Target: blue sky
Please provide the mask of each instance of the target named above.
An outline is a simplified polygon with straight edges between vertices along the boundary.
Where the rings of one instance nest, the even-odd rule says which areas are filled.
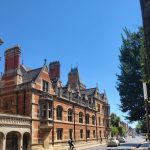
[[[119,72],[119,62],[118,58],[119,52],[119,48],[121,45],[121,33],[123,33],[123,28],[126,27],[132,31],[136,31],[138,27],[142,25],[141,13],[140,9],[139,0],[20,0],[0,0],[0,37],[5,41],[4,45],[0,47],[0,55],[2,56],[2,60],[0,63],[0,72],[3,71],[4,57],[4,53],[5,49],[14,45],[20,44],[23,56],[24,64],[32,68],[42,67],[45,58],[47,59],[47,63],[57,60],[61,61],[61,78],[64,84],[66,84],[68,72],[70,71],[71,66],[74,67],[78,66],[83,83],[87,85],[87,87],[95,87],[97,82],[102,93],[105,88],[111,107],[111,112],[115,112],[120,116],[125,115],[119,111],[117,104],[120,104],[118,91],[115,89],[117,79],[115,74]]]

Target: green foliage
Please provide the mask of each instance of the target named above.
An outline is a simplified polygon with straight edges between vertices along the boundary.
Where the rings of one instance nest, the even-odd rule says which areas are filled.
[[[111,113],[111,125],[115,127],[119,127],[120,120],[120,116],[119,118],[115,113]]]
[[[111,132],[111,136],[114,137],[112,136],[117,136],[118,134],[118,129],[119,128],[115,127],[112,126],[110,130]]]
[[[124,31],[125,35],[122,35],[122,45],[120,49],[120,54],[119,58],[120,62],[120,75],[117,75],[118,82],[117,83],[117,90],[119,91],[121,104],[120,108],[122,112],[127,112],[128,114],[129,115],[125,117],[131,122],[134,121],[138,121],[142,119],[144,117],[145,113],[144,106],[142,80],[144,77],[146,80],[146,72],[144,72],[145,68],[145,61],[143,39],[143,29],[140,28],[138,32],[133,32],[133,33],[126,29],[124,29]]]
[[[118,128],[118,132],[120,136],[125,136],[126,131],[124,127],[123,126],[119,126]]]
[[[136,132],[139,133],[147,133],[146,120],[144,117],[143,120],[139,121],[136,127]]]
[[[126,131],[124,127],[122,126],[120,126],[120,121],[121,121],[120,117],[118,117],[115,113],[111,113],[110,119],[111,123],[111,136],[118,136],[118,134],[121,136],[125,136]]]

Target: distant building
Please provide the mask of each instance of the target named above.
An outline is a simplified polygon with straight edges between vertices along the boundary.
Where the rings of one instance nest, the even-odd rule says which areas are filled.
[[[24,150],[41,150],[50,147],[50,149],[54,149],[59,145],[59,149],[65,144],[67,144],[68,139],[72,137],[77,142],[100,141],[108,137],[110,127],[109,124],[110,106],[107,99],[106,93],[100,93],[98,87],[87,89],[80,79],[78,68],[71,69],[68,75],[68,81],[66,86],[63,86],[60,77],[60,64],[58,61],[50,63],[48,67],[45,63],[41,68],[31,69],[20,63],[20,54],[21,52],[20,47],[16,46],[5,50],[5,70],[0,79],[0,149],[3,150],[7,149]]]

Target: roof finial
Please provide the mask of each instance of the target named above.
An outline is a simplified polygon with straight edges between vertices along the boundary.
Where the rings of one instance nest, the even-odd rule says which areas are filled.
[[[44,65],[48,64],[47,63],[47,59],[44,59]]]

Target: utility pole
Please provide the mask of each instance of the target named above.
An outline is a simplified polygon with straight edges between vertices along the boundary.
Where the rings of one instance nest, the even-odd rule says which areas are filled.
[[[149,117],[148,106],[149,108],[149,104],[148,100],[149,102],[148,96],[149,98],[148,94],[147,83],[145,82],[143,82],[143,88],[144,98],[146,113],[146,119],[147,127],[148,139],[150,143],[150,123],[149,125],[150,122]]]
[[[148,77],[147,81],[150,81],[150,0],[140,0],[142,15],[143,22],[144,34],[145,46],[146,62],[146,72],[148,73]],[[150,90],[149,88],[150,86],[148,86],[150,83],[146,82],[144,82],[143,85],[144,99],[145,103],[146,115],[146,121],[147,125],[148,139],[150,144],[150,124],[149,125],[150,121],[149,114],[148,108],[149,110],[149,99],[150,93],[149,95]],[[149,146],[149,150],[150,150],[150,145]]]

